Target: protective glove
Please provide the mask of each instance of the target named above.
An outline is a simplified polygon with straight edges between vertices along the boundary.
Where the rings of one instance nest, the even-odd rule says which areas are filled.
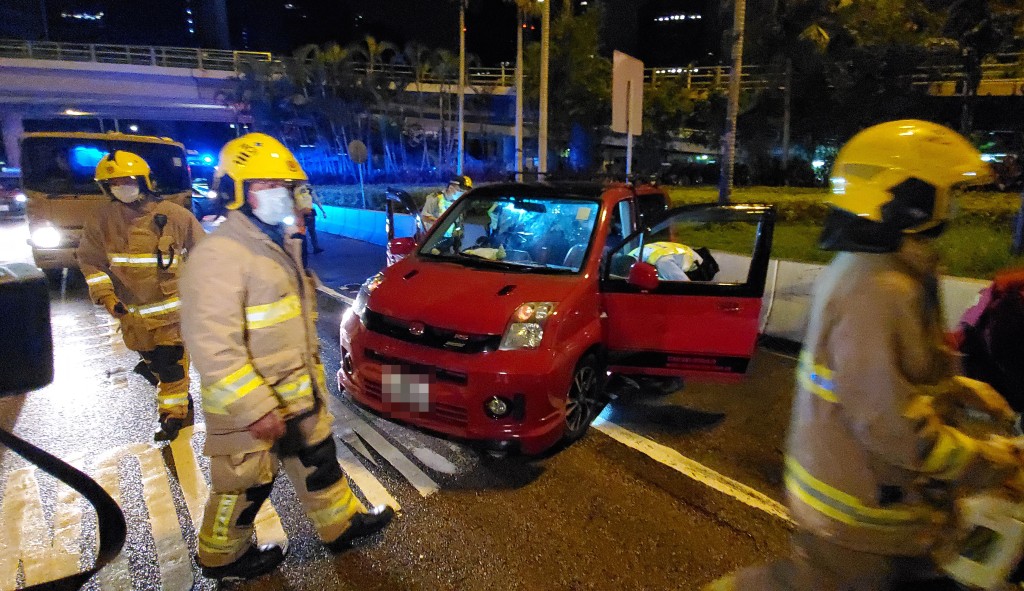
[[[110,315],[116,318],[121,318],[129,313],[128,312],[127,308],[119,301],[117,297],[111,294],[103,298],[101,303],[106,309]]]

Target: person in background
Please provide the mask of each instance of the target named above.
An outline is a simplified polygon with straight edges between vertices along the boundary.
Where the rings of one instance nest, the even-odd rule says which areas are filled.
[[[157,387],[158,428],[154,435],[154,441],[173,441],[190,420],[192,401],[189,392],[189,362],[180,331],[178,277],[182,263],[205,236],[204,230],[191,212],[171,202],[162,200],[155,192],[149,164],[137,154],[115,150],[100,160],[94,178],[109,201],[85,226],[76,256],[87,283],[91,300],[104,306],[111,315],[120,321],[120,330],[126,347],[141,354],[145,367],[136,366],[136,371]]]
[[[452,177],[447,187],[443,190],[430,195],[426,199],[425,204],[421,212],[422,219],[427,228],[431,227],[444,212],[464,193],[472,189],[473,183],[470,177],[461,175]]]

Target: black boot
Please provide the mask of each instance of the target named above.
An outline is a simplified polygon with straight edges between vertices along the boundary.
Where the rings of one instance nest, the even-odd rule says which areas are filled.
[[[159,421],[159,428],[154,434],[154,442],[167,442],[175,440],[178,436],[179,432],[185,427],[185,420],[180,418],[173,418],[161,417]]]
[[[380,532],[388,526],[395,514],[394,509],[389,506],[382,505],[372,508],[368,513],[360,513],[354,516],[348,528],[337,539],[325,545],[333,552],[339,552],[350,548],[355,540]]]
[[[272,545],[265,546],[251,546],[245,554],[233,563],[218,567],[209,567],[200,565],[203,576],[221,581],[238,581],[252,579],[273,571],[284,560],[284,551],[280,546]]]

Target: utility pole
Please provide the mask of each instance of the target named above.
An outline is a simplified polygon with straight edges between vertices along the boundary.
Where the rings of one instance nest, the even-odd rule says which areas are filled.
[[[733,62],[729,82],[729,91],[727,115],[727,126],[722,153],[721,171],[718,203],[727,205],[730,201],[733,187],[734,177],[736,136],[741,77],[742,73],[742,60],[745,24],[746,0],[735,0],[732,53]]]
[[[461,176],[464,172],[465,140],[465,97],[466,75],[466,42],[465,35],[466,31],[465,20],[465,16],[466,0],[460,0],[459,26],[460,46],[459,82],[458,91],[458,143],[457,174]]]
[[[40,0],[41,19],[44,39],[46,41],[50,40],[49,36],[48,23],[48,14],[45,0]]]
[[[788,176],[787,172],[789,163],[790,153],[791,106],[792,86],[792,60],[788,57],[786,60],[784,84],[784,103],[783,124],[782,147],[782,169],[784,177],[784,184],[788,186]]]
[[[517,9],[518,17],[517,46],[516,70],[515,74],[516,96],[515,113],[516,121],[516,135],[515,177],[517,182],[523,182],[524,130],[524,50],[524,37],[525,17],[523,9]]]
[[[548,170],[548,130],[549,85],[550,39],[551,15],[550,0],[537,0],[543,5],[542,20],[541,61],[540,90],[540,117],[538,135],[538,153],[539,161],[538,172],[543,176]]]

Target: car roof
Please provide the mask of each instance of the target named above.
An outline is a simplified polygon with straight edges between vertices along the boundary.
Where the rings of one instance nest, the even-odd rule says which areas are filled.
[[[594,182],[570,181],[572,182],[541,182],[519,183],[510,182],[487,184],[475,189],[469,194],[473,197],[493,197],[513,195],[526,197],[549,198],[577,198],[602,201],[606,203],[614,203],[629,195],[633,194],[634,190],[639,194],[662,193],[660,189],[647,185],[632,187],[623,183],[605,184]]]

